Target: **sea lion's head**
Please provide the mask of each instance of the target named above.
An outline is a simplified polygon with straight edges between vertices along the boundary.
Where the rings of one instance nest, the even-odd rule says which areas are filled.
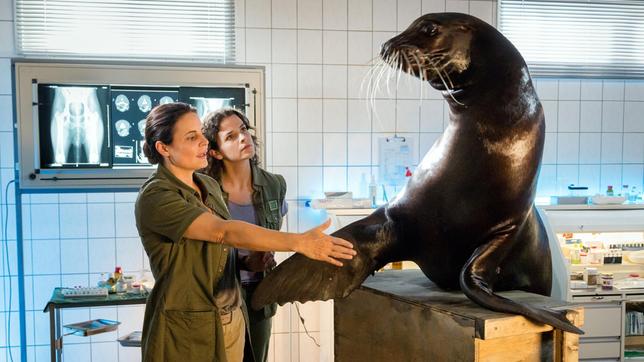
[[[429,82],[431,86],[439,90],[456,90],[468,86],[473,80],[474,69],[482,67],[481,62],[490,62],[486,59],[482,59],[482,55],[487,56],[490,52],[494,53],[497,49],[484,48],[496,43],[489,41],[490,34],[501,35],[492,26],[470,15],[457,13],[439,13],[424,15],[417,19],[403,32],[384,43],[381,49],[380,56],[389,65]],[[485,70],[489,69],[489,64],[485,64]]]

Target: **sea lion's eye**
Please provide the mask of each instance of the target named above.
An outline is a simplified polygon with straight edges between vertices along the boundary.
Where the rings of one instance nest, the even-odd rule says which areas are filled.
[[[430,35],[434,35],[437,33],[438,29],[438,27],[434,24],[429,24],[425,26],[424,26],[422,30],[427,34]]]

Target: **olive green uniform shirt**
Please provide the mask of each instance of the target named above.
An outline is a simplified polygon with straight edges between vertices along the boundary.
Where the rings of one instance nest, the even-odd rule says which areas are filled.
[[[155,285],[146,303],[142,339],[142,361],[226,361],[221,321],[215,302],[218,283],[224,271],[229,251],[228,245],[184,238],[184,233],[192,222],[203,213],[211,210],[224,219],[230,219],[218,182],[208,176],[194,173],[194,180],[201,190],[203,202],[197,192],[174,176],[167,168],[160,164],[157,170],[142,186],[135,205],[135,215],[137,228],[150,262],[150,266],[155,279]]]

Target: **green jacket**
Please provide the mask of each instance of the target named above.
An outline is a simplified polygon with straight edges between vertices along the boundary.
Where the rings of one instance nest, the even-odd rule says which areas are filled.
[[[263,169],[256,165],[251,166],[253,189],[252,199],[259,226],[274,230],[280,230],[283,222],[283,216],[281,212],[286,195],[287,186],[284,177],[278,174],[271,173]],[[249,314],[253,314],[258,318],[258,313],[263,315],[263,318],[270,318],[276,314],[277,304],[266,305],[261,311],[247,310]],[[222,188],[221,192],[226,202],[228,198],[228,194]],[[215,175],[219,180],[221,175]]]
[[[203,204],[196,191],[179,180],[164,165],[159,165],[157,170],[142,186],[135,205],[135,215],[137,228],[150,262],[150,266],[155,279],[155,285],[147,301],[145,312],[142,339],[142,361],[226,361],[222,325],[215,302],[216,288],[224,270],[229,249],[226,245],[197,240],[186,239],[183,235],[190,224],[201,214],[212,210],[225,220],[230,218],[220,187],[215,180],[205,175],[195,173],[194,179],[205,198]]]

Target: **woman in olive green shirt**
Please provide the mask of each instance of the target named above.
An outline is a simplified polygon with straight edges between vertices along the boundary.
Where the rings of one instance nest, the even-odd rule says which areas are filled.
[[[219,185],[210,177],[194,172],[207,166],[208,143],[201,131],[201,123],[194,108],[184,103],[172,103],[155,107],[146,119],[144,154],[152,164],[158,164],[158,168],[141,188],[135,206],[136,225],[148,257],[155,280],[155,286],[148,298],[144,319],[142,342],[143,361],[227,361],[222,332],[222,317],[216,303],[218,283],[224,272],[230,247],[261,251],[295,251],[314,259],[341,266],[340,259],[351,259],[355,253],[350,242],[323,234],[330,221],[301,234],[277,232],[240,221],[228,220],[229,216]]]

